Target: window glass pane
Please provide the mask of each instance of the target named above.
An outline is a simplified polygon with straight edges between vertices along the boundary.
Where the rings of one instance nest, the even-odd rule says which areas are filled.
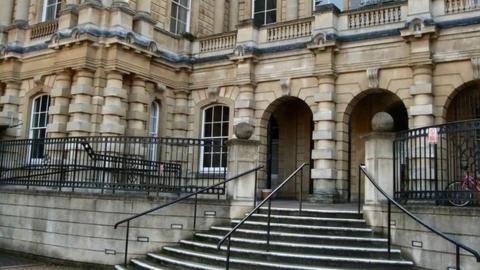
[[[176,20],[173,18],[172,17],[170,24],[170,31],[173,33],[177,33],[177,30],[176,25],[177,27],[176,23]]]
[[[275,23],[276,21],[276,11],[274,10],[275,11],[270,11],[266,13],[266,24]]]
[[[221,167],[225,167],[223,168],[227,167],[227,153],[223,153],[222,156],[222,163]]]
[[[42,96],[41,99],[41,106],[40,110],[44,112],[48,110],[48,97],[46,96]]]
[[[206,168],[212,167],[211,164],[211,154],[204,154],[203,159],[203,167]]]
[[[221,159],[220,161],[221,155],[219,154],[213,154],[212,159],[212,167],[216,168],[221,167]]]
[[[221,106],[217,106],[215,107],[214,108],[214,121],[221,121],[222,119],[222,108]]]
[[[189,7],[189,0],[180,0],[181,5],[186,6],[184,7]]]
[[[210,108],[206,110],[205,113],[205,122],[212,122],[212,118],[213,120],[212,116],[213,108]]]
[[[216,137],[220,137],[222,135],[221,130],[222,125],[217,123],[213,125],[213,136]]]
[[[46,5],[52,5],[57,3],[59,1],[57,0],[48,0],[48,4]]]
[[[223,125],[222,128],[222,136],[228,136],[228,126],[229,126],[228,122],[221,124]]]
[[[55,12],[55,6],[50,6],[48,7],[47,7],[46,11],[45,20],[52,20],[56,18],[54,16]]]
[[[185,33],[186,31],[186,24],[182,22],[179,21],[178,24],[177,33],[180,34]]]
[[[187,13],[188,15],[187,9],[180,7],[179,6],[179,11],[177,20],[182,21],[180,22],[186,23],[187,21]]]
[[[205,124],[204,133],[204,137],[207,138],[211,137],[212,135],[212,124]]]
[[[254,3],[254,12],[263,11],[265,10],[265,0],[255,0]]]
[[[271,9],[275,9],[276,7],[276,1],[278,0],[267,0],[267,10]]]
[[[261,25],[265,24],[265,19],[264,15],[266,14],[263,13],[258,13],[254,15],[254,24],[257,25]]]
[[[39,126],[41,127],[45,127],[47,123],[46,124],[46,120],[47,114],[43,113],[39,115]]]
[[[229,121],[229,108],[227,107],[223,107],[223,119],[221,120],[225,121]]]

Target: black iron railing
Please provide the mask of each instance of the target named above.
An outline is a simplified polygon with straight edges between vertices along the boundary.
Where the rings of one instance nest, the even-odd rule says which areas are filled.
[[[224,180],[226,175],[226,158],[227,148],[222,142],[215,140],[172,138],[134,137],[71,137],[66,138],[28,139],[22,140],[0,141],[0,185],[16,185],[29,187],[36,186],[54,188],[60,190],[67,189],[71,191],[82,190],[94,190],[113,193],[120,190],[154,193],[167,192],[179,193],[184,192],[190,193]],[[225,194],[225,186],[218,186],[207,191],[212,194]]]
[[[448,188],[452,183],[462,181],[466,176],[475,179],[480,179],[480,119],[456,122],[409,130],[398,133],[394,142],[394,198],[402,203],[408,200],[423,201],[432,201],[438,204],[459,197],[459,189]],[[477,203],[474,198],[470,198],[472,203]]]
[[[424,222],[419,218],[405,208],[398,202],[385,192],[377,183],[374,179],[369,173],[366,169],[365,165],[359,165],[359,185],[361,185],[362,173],[377,190],[387,199],[387,234],[388,240],[387,244],[389,257],[391,254],[391,225],[392,227],[391,218],[391,208],[392,204],[394,205],[411,218],[417,223],[418,223],[424,227],[429,231],[439,236],[449,242],[456,246],[456,269],[461,269],[460,266],[461,263],[460,258],[460,253],[461,249],[462,249],[473,255],[480,264],[480,254],[475,250],[463,244],[442,232],[435,228],[429,225]],[[361,196],[359,196],[358,201],[358,213],[361,213]]]
[[[113,228],[117,229],[121,225],[126,223],[125,253],[124,261],[124,265],[127,266],[128,260],[128,246],[129,240],[130,222],[134,220],[161,209],[180,202],[188,199],[194,196],[194,207],[193,226],[193,230],[196,230],[197,208],[198,199],[198,195],[204,193],[210,193],[209,190],[214,190],[222,186],[224,187],[226,183],[230,182],[237,179],[255,172],[255,183],[253,192],[254,194],[254,204],[256,203],[257,183],[258,179],[257,178],[259,170],[263,169],[263,166],[260,166],[244,172],[215,184],[200,189],[193,193],[184,196],[173,201],[151,209],[147,210],[143,212],[122,220],[116,223]]]
[[[228,239],[227,247],[226,266],[226,270],[229,270],[230,264],[230,257],[231,237],[237,230],[240,227],[256,212],[266,203],[268,202],[267,232],[267,242],[266,240],[267,252],[270,248],[271,214],[271,201],[274,196],[289,182],[293,179],[296,181],[300,179],[299,209],[300,214],[302,212],[303,200],[303,168],[309,165],[304,163],[299,167],[290,175],[276,188],[261,202],[255,206],[253,210],[249,212],[246,216],[219,241],[217,245],[217,249],[220,250],[225,241]],[[295,177],[300,173],[300,177]]]

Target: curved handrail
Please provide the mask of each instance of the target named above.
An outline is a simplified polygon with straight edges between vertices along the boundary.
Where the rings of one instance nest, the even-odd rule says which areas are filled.
[[[457,247],[457,261],[458,263],[459,256],[458,252],[459,250],[458,248],[461,248],[471,253],[476,259],[480,264],[480,254],[475,250],[461,243],[442,232],[436,229],[422,221],[422,220],[406,209],[396,201],[389,195],[373,180],[373,176],[366,170],[366,166],[362,164],[359,167],[360,169],[366,177],[385,198],[391,203],[392,203],[411,218],[426,228],[430,231],[436,234],[449,242],[453,244]],[[458,264],[456,269],[459,269]]]
[[[284,186],[300,171],[307,165],[309,164],[305,163],[304,163],[299,167],[291,174],[276,188],[260,203],[244,218],[233,228],[219,241],[217,245],[217,249],[221,250],[220,249],[222,245],[226,240],[228,238],[241,226],[243,225],[245,221],[249,218],[262,206],[268,201]]]
[[[187,199],[191,197],[195,196],[205,191],[227,183],[234,180],[249,174],[257,171],[263,168],[264,167],[263,165],[252,169],[239,174],[223,181],[209,186],[201,189],[193,193],[184,196],[173,201],[153,208],[140,213],[115,223],[114,227],[116,230],[118,226],[122,224],[130,221],[153,212],[171,205]]]

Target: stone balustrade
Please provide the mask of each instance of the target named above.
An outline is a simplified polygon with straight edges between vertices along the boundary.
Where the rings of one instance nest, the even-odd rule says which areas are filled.
[[[286,40],[298,38],[307,36],[311,36],[312,30],[312,24],[313,18],[307,18],[309,19],[291,21],[283,23],[276,24],[272,26],[267,26],[267,42]]]
[[[199,39],[200,47],[200,52],[202,53],[222,50],[234,48],[236,44],[236,39],[237,35],[236,31],[234,32],[230,32],[219,35],[210,36]]]
[[[41,38],[46,37],[54,33],[58,30],[58,20],[51,20],[53,21],[48,21],[39,23],[31,26],[30,31],[30,39],[32,40]]]
[[[352,12],[348,14],[348,29],[357,29],[359,28],[375,26],[387,24],[399,22],[402,20],[402,5],[395,5],[393,6],[388,6],[365,10],[357,11]]]
[[[476,9],[480,9],[480,1],[476,0],[445,0],[445,12],[446,14],[457,13]]]

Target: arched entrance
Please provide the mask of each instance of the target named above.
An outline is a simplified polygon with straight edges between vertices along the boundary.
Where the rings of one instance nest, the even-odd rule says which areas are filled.
[[[349,128],[349,170],[348,177],[349,181],[348,188],[348,200],[355,200],[358,196],[358,165],[365,162],[365,144],[363,137],[372,131],[371,126],[371,120],[376,113],[383,111],[389,113],[394,119],[395,123],[394,132],[408,129],[408,115],[406,107],[400,98],[394,94],[385,90],[378,89],[365,92],[360,96],[354,99],[349,106],[350,110],[350,116],[348,120]],[[363,195],[363,187],[361,187],[361,192]]]
[[[446,121],[450,122],[480,118],[480,80],[467,83],[455,91],[452,95],[453,96],[450,101],[447,105],[446,116]]]
[[[268,120],[266,154],[267,175],[266,188],[275,188],[293,171],[304,162],[310,162],[311,157],[312,143],[313,114],[310,108],[303,100],[292,97],[285,97],[277,100],[270,105],[265,112],[264,120]],[[300,181],[296,181],[296,186],[293,181],[284,188],[278,197],[281,198],[294,198],[299,195],[300,187]],[[303,177],[303,194],[309,194],[311,190],[310,176],[310,172],[305,169]]]

